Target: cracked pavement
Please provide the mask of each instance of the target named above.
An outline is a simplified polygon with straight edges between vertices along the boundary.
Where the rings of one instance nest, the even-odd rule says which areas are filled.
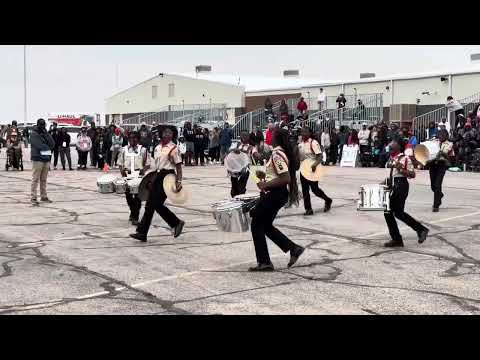
[[[478,189],[480,174],[447,173],[444,183],[444,204],[439,213],[430,212],[433,195],[429,187],[428,172],[420,172],[412,183],[406,211],[430,227],[430,235],[424,244],[418,245],[415,233],[400,223],[406,247],[399,249],[386,249],[381,245],[389,238],[382,212],[356,212],[356,202],[360,185],[379,182],[385,175],[384,169],[365,169],[329,168],[329,174],[321,182],[321,187],[334,201],[331,213],[322,213],[323,201],[312,196],[314,217],[303,217],[303,207],[281,210],[275,224],[294,241],[308,249],[293,268],[287,269],[288,256],[269,241],[268,245],[277,271],[273,273],[250,273],[246,270],[256,262],[250,233],[236,234],[218,232],[209,204],[229,197],[230,181],[222,167],[185,168],[184,183],[191,189],[192,197],[185,206],[168,206],[186,222],[184,233],[176,240],[158,214],[154,217],[148,243],[140,243],[127,236],[135,230],[128,222],[128,209],[123,195],[97,193],[95,186],[99,171],[51,171],[48,180],[48,194],[53,203],[32,207],[29,201],[30,163],[25,161],[25,172],[4,171],[4,159],[0,160],[0,314],[356,314],[480,314],[480,193]],[[255,191],[255,186],[249,182],[247,191]]]

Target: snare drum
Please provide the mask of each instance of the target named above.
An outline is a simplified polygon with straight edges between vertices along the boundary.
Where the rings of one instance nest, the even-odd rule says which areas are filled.
[[[390,211],[390,189],[384,185],[374,184],[361,185],[360,200],[358,201],[357,208],[358,211]]]
[[[134,177],[136,178],[128,179],[127,178],[127,183],[129,191],[131,194],[135,195],[139,193],[139,189],[142,178],[140,177]]]
[[[212,204],[212,208],[214,209],[214,217],[216,221],[219,230],[225,232],[240,233],[249,231],[250,222],[250,218],[249,213],[244,211],[244,206],[243,202],[232,200],[234,201],[229,201]]]
[[[113,193],[115,189],[114,184],[115,178],[116,180],[115,176],[108,174],[106,174],[97,179],[97,184],[98,192],[106,194],[107,193]]]
[[[248,170],[250,162],[250,157],[245,153],[241,151],[238,155],[234,152],[230,152],[225,158],[224,163],[227,170],[228,175],[232,177],[236,177],[237,178],[245,174]]]
[[[127,180],[122,177],[121,178],[117,178],[114,182],[115,192],[119,194],[123,194],[126,192],[127,188]]]

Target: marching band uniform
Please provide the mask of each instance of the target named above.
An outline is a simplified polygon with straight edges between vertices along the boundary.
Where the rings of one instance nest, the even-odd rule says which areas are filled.
[[[304,206],[307,213],[313,214],[309,190],[310,192],[310,188],[314,194],[325,201],[325,206],[324,210],[325,212],[329,211],[333,200],[326,195],[319,187],[317,182],[310,181],[305,178],[300,173],[300,177],[304,202]],[[298,146],[299,151],[300,155],[300,160],[302,161],[308,158],[315,160],[317,156],[322,154],[320,145],[317,140],[311,139],[313,138],[309,138],[305,141],[302,140]]]
[[[437,212],[440,206],[442,201],[441,201],[444,196],[442,192],[442,185],[444,176],[449,165],[449,161],[448,159],[454,156],[453,151],[453,144],[447,140],[440,144],[440,150],[438,155],[436,159],[429,163],[429,171],[431,183],[431,189],[434,193],[433,211]]]
[[[252,271],[273,270],[266,241],[266,235],[285,253],[289,251],[292,256],[300,256],[304,249],[291,241],[291,240],[276,228],[272,225],[275,219],[279,210],[287,204],[289,196],[287,185],[279,187],[272,188],[261,194],[260,201],[251,212],[252,221],[251,224],[251,229],[257,260],[259,267],[250,269]],[[288,160],[282,148],[278,146],[274,148],[271,156],[266,166],[266,178],[270,180],[277,178],[282,174],[288,173]]]
[[[245,194],[246,192],[246,188],[249,176],[249,172],[248,169],[238,177],[231,176],[231,197],[233,198],[238,195]],[[237,150],[246,153],[251,160],[254,154],[258,153],[257,149],[253,146],[249,144],[239,143],[237,146]]]
[[[154,155],[154,168],[157,172],[149,198],[146,203],[144,214],[137,228],[137,238],[145,242],[155,210],[162,218],[179,235],[183,226],[184,222],[177,218],[178,217],[163,204],[167,198],[163,186],[163,182],[166,175],[171,174],[175,174],[176,165],[183,163],[180,158],[177,146],[171,141],[165,145],[161,143],[155,148]]]
[[[139,144],[135,147],[128,145],[123,147],[118,157],[117,163],[119,164],[121,170],[123,170],[127,173],[131,173],[131,162],[134,161],[134,171],[142,171],[146,166],[150,166],[150,157],[146,148]],[[141,206],[141,201],[137,194],[131,194],[128,186],[125,193],[127,203],[130,210],[130,215],[129,219],[135,226],[138,222]],[[126,154],[135,154],[133,157]]]
[[[390,207],[391,211],[383,213],[384,215],[392,241],[385,244],[386,247],[403,246],[403,240],[398,228],[398,227],[395,217],[403,222],[416,231],[419,238],[419,243],[423,243],[428,233],[428,229],[404,211],[406,199],[407,199],[409,191],[409,185],[407,177],[407,171],[414,172],[414,166],[412,161],[409,156],[406,156],[402,153],[393,154],[385,167],[391,168],[390,175],[390,180],[392,188],[390,199]],[[401,164],[401,169],[396,168],[397,164]]]

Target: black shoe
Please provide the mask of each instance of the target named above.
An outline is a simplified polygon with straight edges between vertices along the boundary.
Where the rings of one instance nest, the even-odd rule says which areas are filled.
[[[255,267],[251,267],[247,270],[250,272],[270,272],[274,271],[274,267],[272,263],[268,263],[270,264],[259,264]]]
[[[54,201],[52,201],[45,197],[46,198],[41,198],[41,201],[44,202],[48,203],[52,203]]]
[[[37,199],[31,199],[31,204],[34,206],[39,206],[39,203]]]
[[[428,235],[429,231],[429,229],[425,229],[418,233],[418,243],[422,244],[426,239]]]
[[[185,222],[184,221],[180,221],[177,225],[174,230],[174,238],[177,238],[182,232],[183,228],[185,224]]]
[[[306,216],[310,216],[314,214],[313,210],[311,209],[307,210],[306,211],[304,214]]]
[[[129,236],[142,242],[147,242],[147,237],[144,235],[137,233],[133,233],[135,234],[130,234]]]
[[[386,243],[384,243],[384,247],[402,247],[404,246],[403,241],[394,241],[392,240]]]
[[[433,207],[432,210],[432,212],[436,212],[434,213],[439,212],[439,208],[437,207]]]
[[[331,206],[333,201],[331,198],[329,201],[325,203],[324,212],[328,212],[331,208]]]
[[[289,268],[295,264],[300,256],[302,255],[305,250],[306,249],[300,246],[297,246],[297,247],[290,251],[290,260],[288,264],[288,266]]]
[[[71,168],[68,170],[72,171],[75,169]]]
[[[67,169],[63,168],[63,172],[64,171]]]
[[[134,219],[132,220],[131,221],[132,225],[137,226],[139,225],[139,221],[135,219]]]

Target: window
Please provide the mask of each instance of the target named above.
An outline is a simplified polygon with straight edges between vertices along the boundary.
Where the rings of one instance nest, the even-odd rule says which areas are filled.
[[[169,95],[167,96],[172,97],[176,96],[174,94],[174,85],[175,85],[174,83],[170,83],[168,86],[168,93]]]
[[[152,99],[153,99],[157,98],[158,86],[154,85],[153,87],[152,85]]]

